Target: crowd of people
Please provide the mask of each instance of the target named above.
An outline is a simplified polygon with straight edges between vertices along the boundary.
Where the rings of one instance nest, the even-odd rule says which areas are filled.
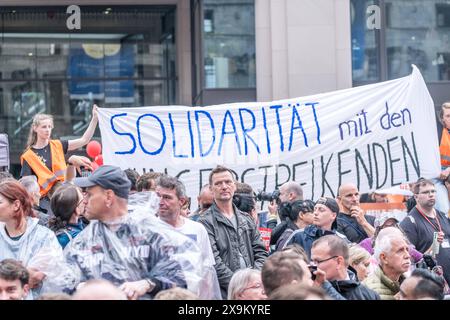
[[[288,300],[386,300],[445,299],[450,293],[450,223],[448,213],[450,138],[450,104],[443,104],[441,118],[445,127],[441,142],[442,170],[440,182],[421,178],[411,186],[412,196],[408,201],[409,213],[401,221],[395,214],[376,217],[367,214],[361,207],[361,201],[386,202],[388,197],[376,193],[362,196],[354,183],[342,183],[336,198],[305,199],[300,185],[294,181],[285,182],[268,206],[269,214],[265,220],[259,212],[256,194],[250,185],[236,181],[232,169],[219,165],[210,172],[208,184],[202,187],[198,196],[198,208],[190,212],[190,202],[183,182],[166,174],[153,172],[143,174],[109,165],[102,165],[86,177],[76,177],[81,167],[92,170],[91,160],[82,156],[67,156],[67,152],[85,146],[92,137],[98,120],[95,105],[91,123],[81,139],[65,141],[50,139],[53,123],[51,117],[42,115],[34,119],[30,133],[30,141],[22,157],[21,179],[17,180],[5,172],[0,172],[0,299],[82,299],[135,300],[139,299]],[[259,229],[262,225],[272,231],[269,247],[264,244]],[[447,193],[442,193],[441,186],[447,187]]]

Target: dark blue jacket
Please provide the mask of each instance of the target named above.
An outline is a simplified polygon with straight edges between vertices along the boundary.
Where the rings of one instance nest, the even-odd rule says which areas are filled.
[[[291,238],[286,245],[289,245],[295,243],[303,247],[308,256],[308,259],[311,259],[311,249],[313,242],[323,236],[328,235],[336,235],[348,241],[346,237],[338,232],[334,229],[330,231],[328,230],[324,230],[314,225],[309,225],[303,231],[298,230],[294,232]]]

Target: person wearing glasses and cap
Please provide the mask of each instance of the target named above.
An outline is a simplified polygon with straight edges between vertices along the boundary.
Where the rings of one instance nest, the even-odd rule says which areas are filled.
[[[311,256],[311,248],[314,241],[325,235],[336,235],[348,242],[348,240],[345,235],[337,232],[337,223],[336,218],[339,211],[339,206],[335,200],[331,198],[322,197],[317,200],[314,209],[314,215],[313,224],[308,226],[303,230],[296,230],[286,242],[286,246],[295,243],[303,247],[309,259]]]

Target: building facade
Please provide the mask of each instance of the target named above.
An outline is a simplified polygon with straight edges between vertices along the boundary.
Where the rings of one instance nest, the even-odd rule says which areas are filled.
[[[20,168],[19,157],[25,145],[32,117],[38,113],[51,113],[55,119],[54,136],[70,138],[81,135],[89,122],[91,106],[94,102],[103,107],[121,107],[175,105],[201,106],[240,101],[268,101],[308,95],[388,80],[408,75],[411,71],[411,64],[416,64],[422,72],[437,107],[450,98],[450,2],[442,0],[164,0],[81,0],[77,1],[53,0],[23,1],[2,1],[0,11],[0,131],[9,134],[12,170],[16,175]]]

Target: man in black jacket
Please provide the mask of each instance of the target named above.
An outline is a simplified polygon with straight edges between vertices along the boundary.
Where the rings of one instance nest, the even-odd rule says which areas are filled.
[[[348,269],[349,263],[349,248],[346,241],[335,235],[327,235],[320,238],[314,242],[311,251],[311,264],[317,266],[317,269],[325,272],[325,279],[329,281],[334,288],[344,297],[348,300],[380,300],[379,295],[374,291],[361,284],[357,279],[355,273]]]
[[[337,231],[345,235],[350,242],[358,243],[369,237],[373,237],[375,231],[374,224],[375,218],[372,216],[365,215],[364,210],[360,208],[360,195],[358,189],[355,184],[347,183],[349,184],[344,184],[339,187],[339,194],[337,198],[341,204],[342,212],[339,213],[337,217]]]
[[[207,230],[216,264],[215,265],[223,299],[226,299],[227,295],[228,285],[235,271],[246,268],[250,268],[261,269],[268,255],[255,223],[249,215],[238,210],[232,201],[236,186],[235,180],[231,170],[222,166],[218,166],[209,174],[209,182],[211,190],[214,195],[214,203],[198,221],[204,225]]]

